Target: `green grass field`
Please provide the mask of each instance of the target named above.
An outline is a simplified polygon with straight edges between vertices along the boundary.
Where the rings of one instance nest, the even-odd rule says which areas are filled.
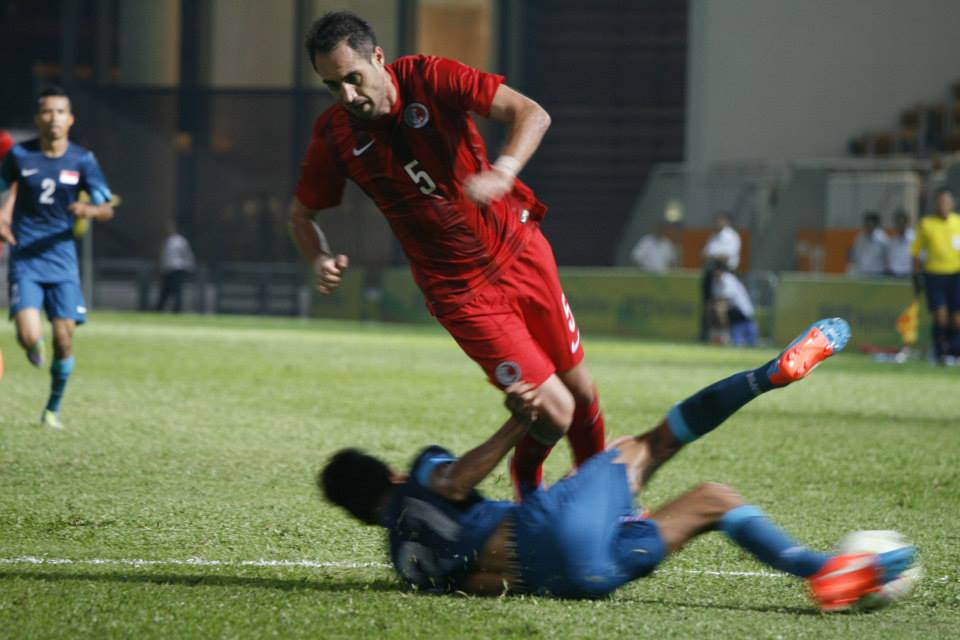
[[[602,601],[571,602],[529,596],[497,599],[420,596],[400,591],[385,563],[382,531],[361,527],[319,500],[312,477],[331,451],[357,444],[403,466],[424,444],[439,443],[462,452],[490,434],[506,417],[498,393],[440,329],[286,320],[98,314],[76,334],[77,368],[63,405],[64,432],[43,431],[35,425],[46,397],[48,374],[31,368],[15,344],[11,325],[0,333],[7,371],[0,385],[0,638],[153,637],[600,638],[960,638],[960,371],[919,364],[878,365],[859,355],[839,355],[798,385],[762,397],[672,462],[652,483],[643,502],[654,506],[704,480],[730,483],[804,542],[826,549],[850,529],[891,528],[902,531],[919,545],[926,574],[913,597],[900,606],[872,614],[821,615],[810,606],[800,582],[771,573],[715,533],[700,539],[653,574]],[[589,363],[599,385],[611,435],[636,433],[655,423],[672,403],[726,374],[759,364],[774,351],[737,350],[595,338],[586,343]],[[503,464],[481,488],[495,498],[511,495]],[[570,461],[564,444],[549,460],[547,479],[561,476]]]

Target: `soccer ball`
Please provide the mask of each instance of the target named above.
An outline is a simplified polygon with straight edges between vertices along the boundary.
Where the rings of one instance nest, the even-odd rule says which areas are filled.
[[[899,532],[887,530],[866,530],[850,533],[841,540],[838,546],[839,554],[870,553],[878,554],[909,546],[910,542]],[[908,596],[922,576],[922,568],[917,561],[912,566],[900,574],[898,578],[883,585],[880,590],[866,595],[856,603],[856,609],[869,610],[882,608],[900,601]]]

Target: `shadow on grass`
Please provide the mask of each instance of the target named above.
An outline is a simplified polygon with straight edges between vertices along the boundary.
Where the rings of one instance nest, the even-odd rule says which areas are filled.
[[[9,580],[18,579],[48,582],[114,582],[118,583],[216,587],[235,587],[269,589],[286,591],[307,590],[331,592],[361,591],[400,592],[400,587],[394,580],[378,579],[364,581],[350,580],[280,579],[276,578],[236,576],[208,575],[149,574],[99,573],[70,573],[23,571],[0,571],[0,580]]]
[[[209,575],[145,574],[101,573],[77,573],[0,571],[0,580],[20,579],[47,582],[104,582],[134,584],[170,585],[196,587],[233,587],[267,589],[286,591],[308,590],[333,593],[352,592],[381,592],[404,593],[402,588],[396,581],[381,579],[366,581],[333,579],[329,580],[263,578],[255,577]],[[648,598],[626,598],[617,600],[615,604],[645,605],[681,609],[705,609],[727,611],[743,611],[810,616],[823,615],[813,608],[787,607],[776,605],[762,606],[750,606]],[[552,598],[527,595],[521,599],[548,600]]]
[[[622,603],[650,606],[657,606],[680,609],[704,609],[728,611],[747,611],[763,613],[772,613],[820,617],[825,615],[812,606],[808,607],[791,607],[779,605],[757,605],[753,606],[729,604],[707,603],[692,601],[674,601],[667,599],[637,598],[626,598],[617,602]],[[836,612],[830,616],[837,616]]]

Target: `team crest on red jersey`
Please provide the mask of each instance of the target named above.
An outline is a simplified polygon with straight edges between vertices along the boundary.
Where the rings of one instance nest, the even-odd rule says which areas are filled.
[[[495,369],[495,377],[500,384],[505,387],[520,380],[522,373],[519,364],[513,361],[503,361],[498,364]]]
[[[424,104],[417,102],[413,102],[406,106],[404,110],[404,121],[409,127],[417,129],[424,127],[430,121],[430,115],[428,109]]]

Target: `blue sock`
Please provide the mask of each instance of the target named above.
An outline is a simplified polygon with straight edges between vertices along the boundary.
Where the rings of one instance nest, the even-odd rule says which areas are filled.
[[[50,368],[51,382],[51,390],[46,409],[55,413],[59,411],[60,404],[70,375],[74,368],[75,362],[75,357],[71,356],[61,360],[54,360]]]
[[[813,551],[798,544],[769,519],[765,515],[759,508],[751,505],[742,505],[725,513],[718,526],[732,541],[749,552],[762,562],[774,568],[792,575],[805,578],[813,575],[819,571],[830,557],[830,555]]]
[[[667,415],[667,421],[672,434],[682,443],[689,443],[710,432],[755,397],[775,387],[770,381],[767,373],[772,361],[755,370],[741,372],[708,386],[685,400],[674,405]]]

